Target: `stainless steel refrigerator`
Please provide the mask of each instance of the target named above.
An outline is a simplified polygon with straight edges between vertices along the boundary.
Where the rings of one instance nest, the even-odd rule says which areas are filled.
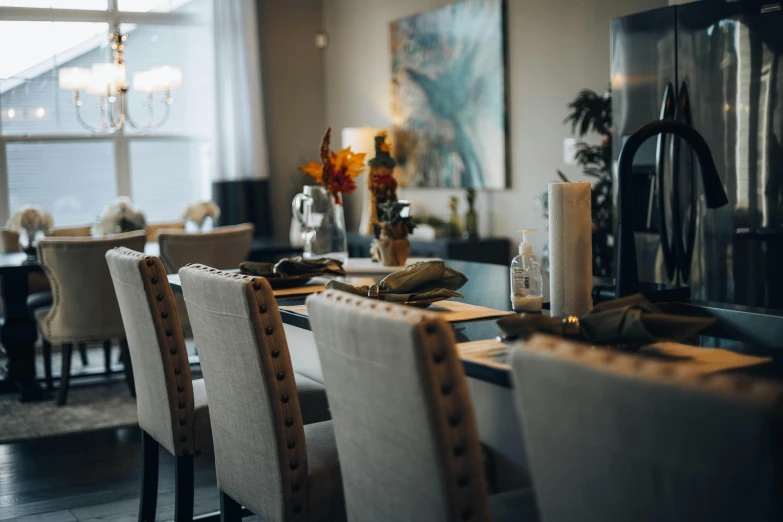
[[[716,211],[707,209],[702,196],[701,183],[690,151],[677,140],[662,138],[648,141],[633,162],[637,190],[634,196],[636,244],[640,280],[690,286],[692,299],[779,309],[783,309],[783,81],[783,7],[778,3],[705,1],[659,9],[613,20],[611,27],[611,81],[613,89],[613,136],[615,173],[622,142],[641,125],[656,118],[680,119],[695,127],[708,141],[730,202]]]

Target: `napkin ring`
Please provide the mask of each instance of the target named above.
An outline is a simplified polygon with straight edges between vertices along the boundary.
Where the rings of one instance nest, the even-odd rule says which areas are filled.
[[[579,337],[580,331],[580,322],[577,316],[570,315],[563,319],[563,332],[564,336],[571,337]]]
[[[368,289],[367,297],[377,299],[379,296],[379,291],[380,289],[378,285],[370,285]]]

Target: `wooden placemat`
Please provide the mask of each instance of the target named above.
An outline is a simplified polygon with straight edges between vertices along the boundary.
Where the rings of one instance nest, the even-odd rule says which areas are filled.
[[[448,322],[452,323],[472,321],[483,319],[499,317],[511,314],[514,312],[502,311],[455,301],[451,301],[447,300],[436,303],[424,310],[424,313],[441,318]],[[282,306],[279,308],[302,315],[308,316],[306,305],[296,305],[292,306]]]
[[[691,346],[673,342],[661,342],[642,348],[639,353],[668,358],[673,358],[671,362],[664,362],[677,367],[679,371],[684,371],[698,375],[703,375],[738,368],[762,364],[773,361],[771,357],[760,357],[746,355],[723,349]]]
[[[277,290],[273,289],[273,293],[275,297],[285,297],[307,295],[325,290],[325,285],[318,283],[316,284],[311,284],[298,287],[278,289]]]
[[[462,343],[458,343],[456,346],[458,353],[461,359],[466,360],[480,364],[510,371],[510,366],[507,362],[507,358],[510,347],[508,344],[492,339]]]

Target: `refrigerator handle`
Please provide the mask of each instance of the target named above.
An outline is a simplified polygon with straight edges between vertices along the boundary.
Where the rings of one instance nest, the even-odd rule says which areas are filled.
[[[683,229],[683,223],[679,205],[680,197],[680,139],[673,139],[672,148],[673,176],[673,188],[672,215],[673,225],[673,240],[678,269],[684,284],[689,282],[690,272],[695,242],[698,202],[696,188],[696,175],[693,151],[689,149],[685,175],[690,188],[689,218],[687,231]],[[693,125],[689,92],[687,85],[684,81],[680,88],[679,99],[675,111],[674,119],[685,123],[691,126]]]
[[[658,199],[659,227],[660,242],[666,271],[669,281],[673,281],[675,276],[677,265],[674,252],[669,240],[667,227],[665,207],[665,194],[664,185],[666,146],[668,135],[664,133],[660,133],[657,139],[656,170],[656,180]],[[672,83],[668,82],[665,88],[660,113],[660,120],[673,119],[674,109],[674,89]]]

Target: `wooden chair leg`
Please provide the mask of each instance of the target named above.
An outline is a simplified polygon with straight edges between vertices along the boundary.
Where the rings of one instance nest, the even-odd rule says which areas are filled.
[[[71,363],[73,348],[73,344],[69,343],[61,345],[62,355],[62,360],[60,382],[56,402],[57,406],[61,406],[66,405],[69,386],[71,367]]]
[[[240,522],[243,515],[241,505],[228,495],[221,491],[220,494],[220,522]]]
[[[81,360],[83,366],[88,366],[89,362],[87,352],[87,348],[86,343],[79,343],[78,345],[78,349],[80,354]]]
[[[111,373],[111,352],[112,344],[111,339],[103,342],[105,373],[106,377],[109,377]]]
[[[132,397],[136,397],[135,384],[132,365],[127,341],[121,339],[120,344],[120,355],[123,363],[126,381],[131,395]]]
[[[142,464],[141,491],[138,522],[154,522],[156,518],[157,496],[158,488],[159,466],[159,444],[146,431],[142,430]]]
[[[176,457],[175,486],[175,511],[174,522],[192,522],[193,518],[194,500],[194,463],[192,455],[184,455]]]
[[[46,383],[46,387],[48,391],[52,391],[54,388],[53,384],[52,369],[52,345],[47,341],[43,339],[42,351],[44,363],[44,368]]]

